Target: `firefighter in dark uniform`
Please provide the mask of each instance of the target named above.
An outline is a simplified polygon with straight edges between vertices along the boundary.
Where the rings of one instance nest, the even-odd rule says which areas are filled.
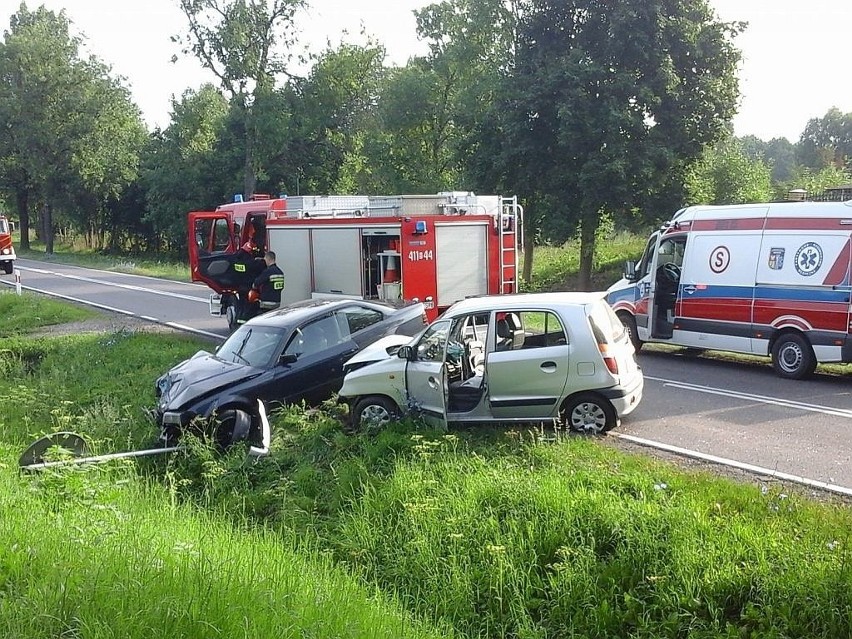
[[[263,257],[266,267],[254,281],[248,295],[248,299],[251,303],[244,321],[258,314],[276,309],[280,306],[282,292],[284,288],[285,277],[283,271],[276,265],[276,254],[272,251],[267,251]]]

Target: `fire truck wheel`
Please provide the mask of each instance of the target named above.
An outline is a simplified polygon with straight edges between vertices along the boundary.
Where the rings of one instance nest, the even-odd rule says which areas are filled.
[[[617,315],[626,329],[630,340],[633,345],[635,350],[637,353],[641,350],[643,343],[638,337],[638,334],[635,319],[633,316],[626,312],[619,312]]]
[[[226,307],[225,314],[228,324],[229,330],[233,332],[233,331],[237,329],[239,325],[238,320],[238,310],[235,303],[231,303]]]
[[[4,262],[3,266],[6,274],[12,274],[13,270],[13,263],[11,262]]]
[[[568,429],[590,435],[599,435],[618,425],[618,418],[614,408],[608,400],[594,393],[581,393],[568,399],[563,407],[562,416],[563,423]]]
[[[798,333],[784,333],[777,338],[772,347],[772,365],[777,374],[788,379],[802,379],[808,377],[814,372],[816,365],[816,359],[812,348],[807,339]]]
[[[352,413],[352,424],[355,429],[360,430],[370,429],[375,430],[385,427],[391,422],[397,420],[399,416],[399,411],[395,403],[387,397],[375,395],[362,398],[356,403]]]

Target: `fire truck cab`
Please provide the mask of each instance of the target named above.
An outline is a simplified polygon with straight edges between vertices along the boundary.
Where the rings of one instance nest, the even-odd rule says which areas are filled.
[[[222,205],[212,212],[197,211],[189,213],[189,249],[192,280],[204,282],[214,290],[210,303],[211,315],[225,315],[232,329],[244,307],[247,292],[262,266],[261,258],[265,250],[273,250],[286,279],[282,303],[325,297],[342,297],[390,300],[418,300],[425,303],[430,320],[458,300],[475,295],[517,293],[518,260],[522,237],[522,208],[515,197],[484,196],[466,192],[448,192],[431,195],[366,196],[316,195],[274,198],[262,197]]]
[[[795,380],[810,375],[819,362],[852,362],[852,202],[801,202],[718,206],[696,206],[683,209],[649,239],[639,264],[628,262],[624,278],[609,288],[607,298],[629,331],[637,351],[643,342],[665,343],[692,348],[720,350],[769,356],[778,375]]]
[[[0,214],[0,265],[6,274],[12,274],[16,257],[11,234],[11,225],[8,219],[4,216]]]

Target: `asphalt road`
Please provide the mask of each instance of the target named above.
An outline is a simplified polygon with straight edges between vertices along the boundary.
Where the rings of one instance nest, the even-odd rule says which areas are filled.
[[[228,333],[227,324],[224,318],[210,315],[208,301],[211,290],[203,285],[168,280],[30,260],[18,259],[15,266],[20,271],[22,288],[92,305],[106,310],[137,316],[148,320],[210,337],[226,337]],[[15,284],[13,276],[1,275],[0,282],[9,285]]]
[[[644,349],[638,356],[646,379],[644,400],[612,435],[684,455],[852,495],[852,365],[848,376],[817,374],[812,380],[794,381],[777,378],[768,363],[751,364]],[[225,318],[209,316],[208,304],[209,291],[205,286],[19,259],[22,287],[147,319],[211,337],[227,336]],[[1,276],[0,282],[13,286],[12,276]]]

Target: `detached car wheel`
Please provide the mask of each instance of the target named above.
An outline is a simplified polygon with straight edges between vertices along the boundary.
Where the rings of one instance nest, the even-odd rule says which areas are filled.
[[[564,425],[571,430],[582,433],[595,435],[604,433],[617,425],[617,415],[611,403],[602,397],[592,394],[580,394],[568,400],[564,407],[562,414]]]
[[[802,379],[809,376],[814,372],[816,365],[816,358],[812,348],[807,340],[802,336],[796,333],[786,333],[777,338],[772,348],[772,365],[777,374],[788,379]]]
[[[355,429],[376,429],[386,427],[391,421],[396,421],[399,417],[399,410],[395,403],[387,397],[379,396],[368,396],[355,403],[352,415],[352,424]]]

